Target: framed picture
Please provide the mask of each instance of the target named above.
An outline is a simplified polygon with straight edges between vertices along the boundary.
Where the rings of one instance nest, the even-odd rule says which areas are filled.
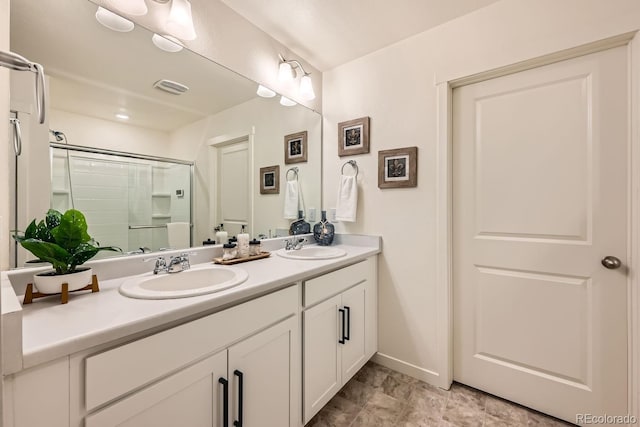
[[[279,165],[275,165],[277,166],[272,166],[260,168],[260,194],[279,194],[279,180],[280,170]]]
[[[417,146],[397,149],[378,151],[378,188],[392,188],[413,187],[417,187]]]
[[[297,133],[284,136],[285,160],[285,164],[297,163],[302,162],[307,162],[307,131]]]
[[[338,128],[339,141],[338,152],[339,156],[347,156],[351,155],[369,153],[369,129],[370,117],[363,117],[356,119],[339,123]]]

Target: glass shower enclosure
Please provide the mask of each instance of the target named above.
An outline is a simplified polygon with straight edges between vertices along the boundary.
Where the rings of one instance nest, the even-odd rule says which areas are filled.
[[[51,142],[50,146],[51,164],[51,207],[62,212],[72,208],[82,211],[86,217],[90,234],[100,245],[118,246],[125,252],[133,253],[190,247],[192,242],[192,214],[193,162],[77,146]],[[170,240],[167,227],[169,223],[178,223],[178,235],[173,231]]]

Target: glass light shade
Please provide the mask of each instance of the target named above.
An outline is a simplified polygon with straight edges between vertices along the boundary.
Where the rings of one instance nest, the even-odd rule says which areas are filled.
[[[300,92],[300,98],[304,100],[311,100],[315,99],[315,94],[313,88],[312,81],[309,75],[303,75],[301,79],[299,88]]]
[[[179,40],[174,37],[167,35],[161,36],[155,33],[152,37],[152,41],[155,46],[164,51],[173,53],[181,51],[184,47],[180,44]]]
[[[288,107],[297,105],[297,103],[284,96],[281,96],[280,103],[281,105],[286,106]]]
[[[167,31],[172,35],[183,40],[194,40],[197,36],[194,27],[191,8],[191,3],[187,0],[172,0],[172,2],[169,17],[166,26]]]
[[[285,62],[281,62],[279,66],[278,80],[283,82],[286,81],[293,79],[293,70],[290,64]]]
[[[108,0],[108,4],[109,4],[119,11],[126,14],[131,15],[140,16],[145,15],[148,11],[147,7],[144,0]]]
[[[99,6],[95,16],[98,22],[104,26],[114,31],[121,32],[127,32],[132,31],[134,27],[134,23],[108,10]]]
[[[275,96],[277,94],[274,91],[261,85],[259,85],[256,93],[261,97],[267,98],[271,98]]]

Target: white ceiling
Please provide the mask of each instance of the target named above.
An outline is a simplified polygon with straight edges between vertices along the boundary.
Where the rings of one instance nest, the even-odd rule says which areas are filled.
[[[258,27],[295,52],[319,70],[325,71],[389,45],[491,4],[498,0],[268,0],[221,0],[227,5]]]

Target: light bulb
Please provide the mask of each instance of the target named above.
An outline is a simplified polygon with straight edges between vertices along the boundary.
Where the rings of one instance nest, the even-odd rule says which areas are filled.
[[[261,85],[259,85],[256,93],[261,97],[267,98],[271,98],[275,96],[276,92],[268,88]]]
[[[197,36],[194,27],[191,9],[191,3],[187,0],[172,0],[170,12],[166,27],[169,33],[178,38],[184,40],[194,40]]]
[[[180,44],[179,40],[174,37],[167,35],[162,36],[155,33],[152,37],[152,41],[155,46],[164,51],[173,53],[181,51],[184,47]]]
[[[114,31],[121,32],[127,32],[132,31],[134,27],[134,23],[110,11],[99,6],[95,16],[99,23],[108,28]]]
[[[297,105],[297,103],[284,96],[281,96],[280,103],[281,105],[286,106],[288,107]]]
[[[290,64],[285,62],[281,62],[279,66],[279,70],[278,77],[279,81],[283,82],[288,81],[294,78],[293,71],[293,70]]]
[[[145,15],[148,11],[147,7],[144,0],[108,0],[108,4],[109,4],[119,11],[126,14],[130,15],[139,16]]]
[[[311,100],[315,99],[315,94],[313,88],[312,81],[309,75],[303,75],[301,79],[299,88],[300,94],[300,98],[304,100]]]

